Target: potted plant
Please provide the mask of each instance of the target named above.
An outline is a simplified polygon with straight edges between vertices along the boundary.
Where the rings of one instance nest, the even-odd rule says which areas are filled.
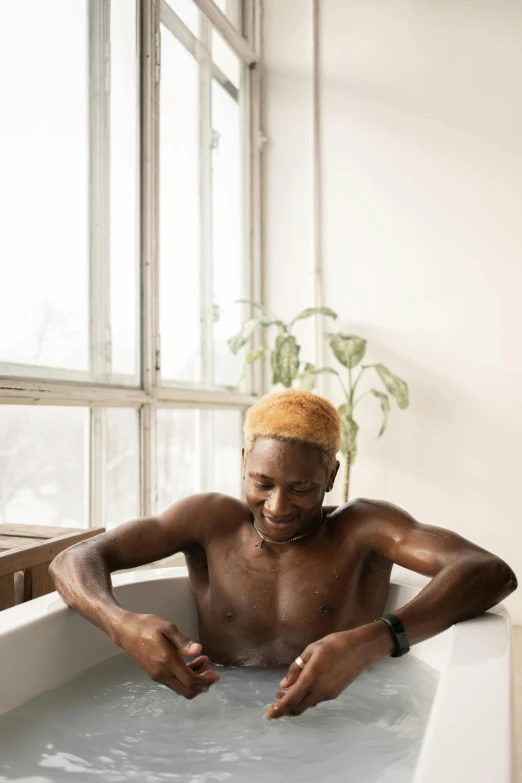
[[[238,333],[229,339],[228,346],[235,355],[248,343],[256,329],[276,328],[275,339],[246,353],[240,380],[244,378],[249,366],[269,352],[272,371],[272,386],[282,384],[286,389],[296,385],[300,388],[313,390],[318,374],[331,374],[337,377],[343,392],[344,401],[338,408],[342,425],[341,452],[345,458],[345,473],[343,491],[344,503],[349,499],[350,474],[357,452],[357,439],[359,428],[354,416],[355,409],[367,395],[371,395],[379,401],[383,419],[377,437],[381,437],[385,431],[391,406],[390,397],[394,399],[399,409],[403,410],[409,405],[408,388],[406,382],[393,373],[383,363],[361,364],[366,352],[367,341],[359,336],[335,332],[326,333],[325,337],[334,356],[345,371],[328,366],[317,367],[312,363],[299,360],[301,348],[292,332],[293,325],[303,319],[318,315],[336,319],[338,314],[326,307],[305,309],[289,322],[285,323],[271,312],[262,304],[248,300],[239,300],[250,305],[259,313],[245,321]],[[361,377],[369,370],[374,370],[381,388],[370,388],[356,396]]]

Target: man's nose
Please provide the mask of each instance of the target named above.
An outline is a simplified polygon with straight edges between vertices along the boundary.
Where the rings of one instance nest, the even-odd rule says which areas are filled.
[[[283,488],[274,488],[270,494],[269,498],[265,502],[265,511],[270,515],[274,517],[284,518],[292,514],[292,507],[287,494]]]

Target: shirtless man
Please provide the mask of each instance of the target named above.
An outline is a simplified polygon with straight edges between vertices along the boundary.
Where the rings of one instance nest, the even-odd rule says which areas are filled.
[[[331,490],[339,467],[340,420],[336,410],[326,399],[306,391],[289,390],[265,396],[247,412],[243,458],[246,502],[218,494],[202,494],[184,498],[156,517],[129,522],[63,552],[54,560],[50,569],[56,587],[67,604],[110,635],[152,678],[189,699],[205,691],[219,679],[209,662],[235,666],[290,667],[266,716],[298,715],[321,701],[335,698],[370,664],[404,649],[386,621],[379,621],[387,598],[393,562],[433,578],[413,601],[394,612],[411,646],[496,605],[517,587],[516,575],[504,561],[447,529],[417,523],[410,515],[388,503],[360,499],[338,507],[323,507],[324,493]],[[121,607],[112,592],[110,573],[149,563],[183,551],[198,612],[200,644],[191,641],[176,626],[155,615],[133,613]],[[187,664],[181,654],[198,656]]]

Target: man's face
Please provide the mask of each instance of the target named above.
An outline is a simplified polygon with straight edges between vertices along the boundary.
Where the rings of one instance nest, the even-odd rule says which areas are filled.
[[[257,438],[253,447],[246,457],[245,472],[245,490],[247,503],[254,516],[257,527],[268,536],[277,540],[286,540],[312,527],[320,521],[321,508],[328,479],[330,479],[324,466],[318,449],[312,446],[266,438]]]

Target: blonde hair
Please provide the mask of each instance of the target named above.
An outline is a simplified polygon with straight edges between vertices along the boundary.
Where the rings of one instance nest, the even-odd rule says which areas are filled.
[[[247,410],[244,428],[245,449],[246,453],[251,450],[257,437],[264,437],[316,446],[320,451],[323,463],[327,471],[334,467],[341,437],[341,422],[337,409],[326,399],[307,390],[288,389],[266,395]]]

